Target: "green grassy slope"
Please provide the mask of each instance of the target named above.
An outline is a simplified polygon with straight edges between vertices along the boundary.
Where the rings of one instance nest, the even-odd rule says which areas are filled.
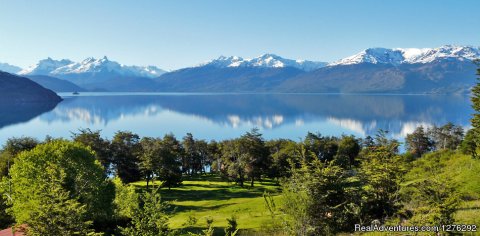
[[[223,228],[227,226],[227,219],[233,215],[236,216],[239,228],[243,230],[255,231],[260,229],[263,223],[270,218],[270,213],[266,207],[263,195],[266,190],[272,195],[276,202],[280,202],[280,187],[273,182],[268,180],[263,181],[263,183],[256,182],[253,188],[248,187],[242,188],[232,183],[223,180],[216,176],[204,177],[198,178],[188,178],[184,180],[181,187],[161,190],[162,198],[172,203],[177,208],[174,215],[170,220],[170,227],[177,229],[193,229],[206,228],[206,218],[210,216],[214,221],[213,225],[218,233],[223,232]],[[193,225],[187,225],[189,217],[194,217],[199,221]],[[138,187],[145,187],[146,182],[139,182],[134,184]],[[159,182],[154,183],[159,185]]]

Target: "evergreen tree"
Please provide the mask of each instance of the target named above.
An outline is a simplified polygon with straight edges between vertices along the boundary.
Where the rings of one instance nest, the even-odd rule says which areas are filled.
[[[471,100],[472,102],[472,106],[475,111],[471,120],[472,127],[472,134],[474,137],[475,142],[477,147],[480,146],[480,60],[476,60],[475,62],[479,68],[477,70],[477,82],[475,86],[473,87]],[[476,149],[475,152],[476,154]]]

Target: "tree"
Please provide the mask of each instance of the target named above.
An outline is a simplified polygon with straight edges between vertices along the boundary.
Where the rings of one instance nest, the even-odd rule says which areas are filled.
[[[363,183],[364,197],[367,201],[363,203],[364,207],[364,215],[371,220],[378,220],[382,221],[391,216],[400,208],[400,185],[403,179],[405,172],[400,157],[393,152],[390,147],[379,146],[371,148],[362,153],[364,161],[361,163],[359,171],[359,176]]]
[[[319,134],[315,134],[308,132],[305,138],[304,143],[307,152],[314,152],[317,158],[324,162],[328,162],[332,161],[337,153],[338,149],[337,138],[333,137],[323,137]],[[307,160],[310,161],[312,160]]]
[[[101,165],[95,158],[94,153],[88,148],[81,144],[62,140],[56,140],[38,146],[33,150],[20,153],[10,171],[11,181],[11,190],[6,191],[9,197],[10,210],[18,224],[27,223],[34,221],[40,223],[42,222],[33,216],[41,215],[45,216],[49,215],[48,211],[59,211],[62,209],[50,208],[57,204],[63,206],[69,211],[58,215],[79,213],[72,220],[77,219],[80,215],[89,221],[101,221],[110,218],[113,212],[114,187],[111,182],[107,180]],[[61,223],[56,227],[64,227]]]
[[[477,143],[476,147],[477,146],[479,146],[480,142],[480,60],[476,60],[475,62],[478,67],[477,72],[477,81],[476,85],[472,88],[472,97],[471,95],[472,107],[475,112],[471,120],[472,128],[472,136],[474,136],[475,143]]]
[[[209,156],[208,154],[208,159],[207,163],[209,163],[210,167],[210,171],[216,172],[220,172],[221,158],[220,144],[215,141],[216,140],[211,140],[208,144],[208,150]]]
[[[12,138],[8,139],[0,152],[0,178],[8,175],[9,168],[14,164],[14,160],[17,155],[21,152],[30,150],[36,147],[40,142],[34,138],[28,137],[22,137],[18,138]]]
[[[246,154],[241,151],[240,143],[237,138],[232,140],[226,140],[221,143],[222,162],[220,164],[220,170],[223,175],[228,177],[234,180],[238,184],[242,187],[244,186],[245,178],[245,168],[247,159]]]
[[[300,149],[299,145],[293,141],[284,139],[277,140],[273,140],[267,141],[265,145],[269,149],[270,157],[269,157],[271,164],[268,170],[268,177],[274,178],[289,177],[291,173],[290,172],[292,166],[299,166],[301,158],[299,153]]]
[[[105,170],[106,174],[110,174],[110,172],[112,161],[112,153],[110,147],[110,142],[107,140],[102,138],[99,130],[95,131],[91,131],[90,129],[81,129],[76,133],[72,133],[72,137],[73,141],[81,143],[91,148],[95,152],[95,156],[97,160],[101,163]]]
[[[181,143],[177,140],[173,134],[166,134],[161,143],[159,154],[160,159],[159,161],[158,168],[155,172],[159,180],[163,181],[162,186],[170,188],[173,187],[178,186],[182,183],[181,157],[183,154],[183,149]]]
[[[125,228],[120,228],[123,235],[130,236],[152,236],[173,235],[173,232],[169,229],[168,224],[169,217],[166,211],[169,205],[165,202],[162,203],[160,194],[158,193],[159,189],[155,189],[157,190],[150,192],[148,191],[142,194],[140,200],[141,202],[135,210],[133,215],[132,220],[129,226]]]
[[[408,205],[413,213],[413,217],[409,219],[409,223],[413,225],[424,225],[428,224],[433,225],[449,225],[455,223],[454,215],[460,202],[458,191],[455,187],[451,180],[432,178],[434,179],[428,179],[416,181],[412,185],[407,192],[405,198],[408,199]]]
[[[461,143],[463,139],[464,133],[462,126],[456,126],[450,122],[445,125],[440,127],[435,126],[429,129],[428,128],[428,133],[433,144],[435,150],[440,150],[444,149],[455,150]]]
[[[44,171],[47,173],[45,178],[38,184],[39,190],[36,196],[38,206],[30,212],[30,217],[24,222],[28,225],[27,234],[36,236],[49,235],[85,235],[90,232],[89,228],[93,222],[87,220],[87,212],[86,205],[80,203],[75,199],[70,198],[69,192],[62,188],[66,175],[65,171],[61,169],[56,169],[55,165],[49,165]]]
[[[398,153],[399,142],[398,141],[394,139],[390,139],[388,136],[389,131],[381,129],[380,129],[375,136],[374,141],[374,146],[372,146],[369,148],[383,147],[387,149],[390,153]]]
[[[149,187],[149,183],[154,177],[156,171],[160,168],[162,141],[163,140],[146,137],[141,139],[140,144],[142,148],[141,154],[139,156],[139,168],[141,172],[147,183],[147,190]]]
[[[250,179],[251,183],[251,187],[253,187],[255,178],[260,178],[263,172],[265,174],[268,167],[268,158],[269,154],[268,150],[265,145],[265,142],[262,136],[258,131],[258,129],[253,129],[244,135],[238,140],[240,144],[240,151],[243,155],[243,161],[245,173]]]
[[[135,211],[140,203],[140,196],[136,192],[134,185],[127,185],[123,184],[121,180],[117,176],[113,181],[115,185],[115,197],[114,201],[115,209],[115,216],[119,219],[129,219],[133,218]]]
[[[112,156],[112,162],[114,166],[117,176],[125,183],[129,183],[141,180],[141,175],[139,167],[139,157],[141,149],[141,146],[139,142],[140,139],[138,135],[130,132],[122,131],[118,131],[114,136],[111,144]]]
[[[287,227],[290,235],[333,235],[339,232],[350,230],[354,220],[354,215],[348,209],[349,203],[355,203],[359,192],[359,183],[352,179],[350,172],[338,166],[321,162],[315,159],[313,162],[304,164],[300,169],[292,169],[293,174],[287,182],[283,184],[283,206],[282,211],[288,215],[287,222]]]
[[[22,137],[18,138],[12,138],[8,139],[0,152],[0,182],[4,178],[8,178],[10,168],[14,163],[16,156],[23,151],[27,151],[32,149],[36,147],[39,143],[39,141],[33,138],[29,137]],[[6,212],[7,208],[6,198],[4,198],[6,192],[4,193],[0,189],[0,228],[3,228],[15,222],[11,215]],[[9,185],[5,190],[9,189]]]
[[[423,126],[418,126],[412,134],[408,134],[405,139],[406,143],[406,146],[407,150],[417,157],[419,157],[431,150],[432,150],[433,146],[433,142],[431,140],[427,135],[424,130]]]
[[[197,140],[194,139],[192,134],[191,133],[187,133],[187,134],[183,139],[182,144],[184,152],[184,154],[182,158],[182,170],[183,172],[191,175],[196,174],[197,174],[202,171],[202,167],[203,168],[200,154],[198,148]]]
[[[478,145],[476,141],[475,132],[473,129],[470,129],[466,134],[464,139],[461,144],[460,149],[464,154],[468,154],[472,156],[475,160],[477,157],[477,151]]]
[[[213,160],[213,156],[216,154],[211,152],[208,142],[204,140],[196,140],[195,144],[199,159],[198,166],[199,170],[197,171],[205,174],[206,172],[206,168],[207,166],[211,167]]]
[[[355,164],[355,159],[358,155],[360,151],[360,145],[358,141],[354,136],[350,135],[351,136],[343,136],[338,145],[338,154],[336,154],[340,156],[344,156],[348,157],[350,168]]]

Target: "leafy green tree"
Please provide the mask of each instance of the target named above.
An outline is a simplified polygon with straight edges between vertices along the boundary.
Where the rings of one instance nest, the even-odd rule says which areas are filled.
[[[192,133],[188,133],[183,139],[182,143],[184,151],[184,154],[182,158],[182,168],[183,172],[191,175],[200,173],[205,172],[204,169],[209,156],[208,145],[204,140],[198,140],[194,139]]]
[[[195,141],[192,134],[191,133],[187,133],[187,134],[183,139],[182,143],[184,151],[185,151],[183,156],[182,157],[182,170],[184,173],[192,175],[194,171],[195,167],[194,168],[195,163],[194,162],[199,158],[196,149]]]
[[[213,155],[215,155],[215,153],[211,153],[209,147],[209,143],[204,140],[196,140],[195,143],[196,149],[198,153],[199,160],[198,165],[198,169],[197,171],[202,173],[205,174],[206,172],[206,167],[209,166],[209,168],[212,164],[213,159]]]
[[[328,162],[332,161],[337,153],[338,149],[338,139],[334,137],[323,137],[319,134],[315,134],[308,132],[305,138],[304,143],[307,152],[311,152],[315,154],[317,158],[324,162]],[[310,161],[312,160],[307,160]]]
[[[139,158],[141,150],[140,139],[138,135],[130,132],[124,131],[120,131],[115,134],[111,143],[112,158],[112,162],[114,166],[116,174],[124,183],[129,183],[141,180],[141,175],[139,167]]]
[[[444,179],[440,179],[432,178],[434,179],[429,179],[417,181],[410,185],[414,185],[406,193],[406,199],[408,199],[408,205],[413,213],[413,215],[409,220],[409,224],[414,225],[449,225],[455,223],[454,216],[460,202],[458,191],[450,181]]]
[[[222,153],[221,155],[220,144],[214,140],[211,140],[208,144],[208,154],[209,152],[207,163],[209,163],[210,167],[210,171],[215,172],[220,172],[221,159]]]
[[[42,211],[48,209],[43,204],[49,196],[44,194],[44,189],[48,187],[53,190],[60,187],[59,193],[67,193],[70,200],[79,202],[78,207],[85,206],[86,216],[87,220],[100,221],[110,218],[113,213],[114,186],[111,182],[107,180],[101,165],[95,158],[94,154],[89,148],[85,147],[81,144],[62,140],[56,140],[48,143],[39,145],[33,150],[20,153],[10,171],[9,189],[4,191],[8,194],[11,213],[19,224],[25,223],[32,219],[32,217]],[[67,205],[72,205],[73,203],[62,198],[57,201],[63,202]],[[45,170],[55,170],[59,173]],[[56,181],[44,182],[51,179]],[[55,184],[59,186],[49,186]]]
[[[337,155],[341,156],[345,156],[348,157],[350,168],[355,164],[355,159],[358,155],[360,151],[360,145],[358,141],[355,137],[351,135],[352,136],[342,136],[342,137],[339,142],[338,147],[338,151]]]
[[[73,141],[81,143],[91,148],[95,152],[95,156],[97,160],[101,163],[105,170],[108,175],[110,172],[112,161],[112,153],[110,147],[110,142],[107,140],[101,137],[99,130],[95,131],[88,129],[81,129],[76,133],[72,133],[72,137]]]
[[[15,157],[21,152],[30,150],[36,147],[40,143],[37,139],[29,137],[22,137],[18,138],[12,138],[8,139],[0,152],[0,178],[8,175],[8,171],[10,167],[14,164]]]
[[[393,152],[390,147],[379,146],[371,148],[362,153],[363,157],[363,161],[360,166],[359,173],[359,177],[362,181],[363,188],[366,201],[363,203],[364,207],[364,215],[370,218],[364,221],[368,222],[370,220],[378,220],[383,221],[388,217],[394,215],[401,206],[400,192],[400,188],[405,172],[404,165],[400,157]]]
[[[268,162],[269,152],[265,145],[265,142],[262,136],[258,131],[258,129],[253,129],[249,132],[248,132],[239,139],[240,145],[240,151],[244,160],[243,160],[242,164],[244,164],[245,173],[250,180],[252,188],[254,185],[254,180],[261,178],[262,173],[266,173],[269,164]]]
[[[220,169],[222,174],[234,180],[238,184],[242,187],[244,186],[245,178],[246,178],[245,169],[247,158],[246,154],[242,153],[240,143],[237,138],[233,140],[226,140],[221,143],[222,162],[220,164]]]
[[[153,138],[146,137],[141,139],[140,144],[142,148],[141,153],[139,157],[139,168],[147,184],[147,190],[149,187],[149,182],[153,179],[155,175],[155,171],[159,169],[161,164],[161,156],[162,140]]]
[[[246,133],[239,138],[222,142],[221,148],[222,156],[222,173],[235,181],[243,187],[246,179],[250,179],[250,184],[253,188],[255,179],[260,179],[262,174],[267,172],[269,164],[269,151],[261,134],[258,131],[258,129],[252,129],[252,131]]]
[[[289,177],[290,175],[291,165],[299,166],[301,158],[300,155],[300,148],[298,144],[290,140],[282,139],[272,140],[266,142],[266,147],[269,149],[271,164],[268,171],[268,176],[272,178],[276,178]]]
[[[428,133],[433,144],[435,150],[441,150],[446,149],[455,150],[461,143],[463,139],[464,135],[464,131],[461,126],[457,126],[450,122],[445,125],[440,127],[435,126],[429,129],[428,128]]]
[[[152,236],[173,235],[173,232],[169,229],[168,224],[169,216],[167,213],[168,203],[162,202],[161,197],[157,190],[150,192],[146,192],[142,194],[140,199],[141,203],[134,211],[133,215],[132,220],[129,226],[124,228],[119,227],[123,235],[130,236]]]
[[[427,135],[422,126],[416,128],[414,132],[412,134],[408,134],[405,139],[406,145],[407,150],[414,155],[414,156],[419,157],[428,152],[432,150],[433,146],[433,142],[431,140]]]
[[[398,149],[400,145],[398,141],[399,140],[392,139],[388,137],[388,135],[389,131],[381,129],[380,129],[375,136],[374,141],[374,145],[369,147],[371,148],[382,147],[386,148],[389,152],[394,153],[398,153]]]
[[[182,183],[181,157],[183,154],[183,148],[181,144],[175,137],[173,134],[166,134],[161,143],[159,154],[160,159],[159,160],[158,168],[155,173],[158,179],[162,181],[162,186],[170,188],[173,187],[178,186]]]
[[[8,177],[10,168],[14,163],[16,156],[23,151],[27,151],[32,149],[36,147],[39,143],[39,141],[33,138],[29,137],[21,137],[19,138],[12,138],[8,139],[0,152],[0,180]],[[7,208],[6,198],[4,198],[5,194],[0,189],[0,228],[3,228],[15,222],[11,215],[6,212]]]
[[[333,235],[339,232],[349,230],[354,220],[355,215],[346,209],[348,204],[358,202],[359,183],[353,179],[350,172],[336,165],[323,163],[315,159],[312,163],[306,163],[299,169],[293,169],[293,173],[291,177],[287,182],[283,184],[283,203],[282,211],[288,215],[287,223],[289,234],[296,235]]]
[[[24,221],[28,226],[27,230],[27,234],[36,236],[51,235],[85,235],[93,230],[88,229],[93,222],[87,220],[87,212],[86,205],[79,203],[76,199],[72,199],[69,192],[62,187],[67,177],[64,169],[57,169],[57,165],[49,165],[44,169],[45,175],[41,175],[46,179],[42,179],[38,185],[38,191],[34,197],[37,206],[29,211],[29,218]]]
[[[115,185],[115,197],[114,201],[115,209],[115,216],[121,219],[129,219],[133,218],[135,211],[140,203],[140,196],[136,192],[134,185],[127,185],[123,184],[121,180],[117,176],[113,181]]]

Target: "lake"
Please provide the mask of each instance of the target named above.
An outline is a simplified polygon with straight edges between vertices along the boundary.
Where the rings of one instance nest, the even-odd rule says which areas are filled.
[[[0,143],[13,136],[30,136],[42,139],[48,135],[55,137],[70,137],[71,133],[81,128],[89,128],[93,130],[102,130],[102,135],[110,139],[118,130],[128,130],[143,136],[162,136],[167,133],[172,133],[180,138],[190,131],[196,138],[219,140],[238,137],[256,126],[266,139],[289,138],[297,141],[305,136],[307,132],[318,132],[324,135],[333,135],[352,134],[358,137],[373,135],[380,129],[388,130],[393,138],[402,139],[406,134],[410,133],[418,126],[442,125],[450,121],[468,129],[470,116],[473,112],[468,96],[398,95],[358,95],[320,94],[206,94],[184,93],[84,93],[75,96],[70,93],[58,94],[65,99],[54,108],[44,110],[29,106],[0,105]]]

